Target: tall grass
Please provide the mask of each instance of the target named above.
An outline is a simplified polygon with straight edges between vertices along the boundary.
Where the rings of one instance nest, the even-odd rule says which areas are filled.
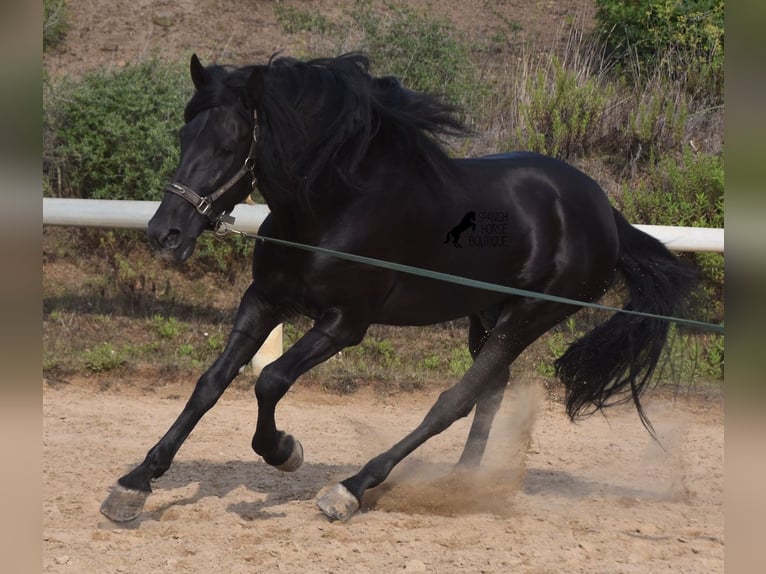
[[[43,51],[59,46],[65,37],[68,29],[68,20],[69,16],[66,4],[66,0],[43,0]]]
[[[511,150],[529,150],[565,159],[583,156],[597,149],[603,140],[610,109],[616,93],[615,86],[609,82],[596,52],[590,46],[585,44],[583,35],[573,31],[569,37],[562,55],[551,55],[525,49],[498,87],[498,93],[506,93],[506,109],[496,112],[505,116],[501,123],[507,125],[507,136],[501,148]]]

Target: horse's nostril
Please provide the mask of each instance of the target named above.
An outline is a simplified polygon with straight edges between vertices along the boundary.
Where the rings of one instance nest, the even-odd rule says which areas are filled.
[[[180,240],[180,231],[177,229],[169,229],[164,235],[161,240],[161,243],[164,248],[171,249],[178,247]]]
[[[175,249],[180,243],[180,230],[172,228],[158,232],[157,230],[153,230],[150,225],[148,234],[150,242],[155,249]]]

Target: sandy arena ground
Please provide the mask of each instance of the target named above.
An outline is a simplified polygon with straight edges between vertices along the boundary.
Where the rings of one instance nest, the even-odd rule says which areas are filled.
[[[126,526],[113,524],[99,513],[99,505],[116,478],[139,462],[181,409],[190,389],[178,385],[98,391],[92,380],[53,387],[44,382],[44,571],[89,573],[210,572],[377,572],[674,573],[723,572],[724,548],[723,521],[723,401],[719,398],[654,399],[646,404],[666,451],[651,440],[630,408],[620,408],[574,425],[564,415],[562,406],[545,399],[534,385],[508,393],[494,428],[484,470],[472,480],[455,480],[445,476],[460,453],[470,419],[461,420],[406,460],[348,523],[332,523],[314,506],[318,490],[348,476],[416,425],[435,398],[435,392],[381,397],[364,390],[346,398],[299,387],[286,396],[277,412],[280,425],[302,441],[306,457],[302,469],[286,475],[258,461],[249,446],[256,415],[256,402],[249,391],[231,388],[191,435],[168,473],[157,481],[141,518]]]

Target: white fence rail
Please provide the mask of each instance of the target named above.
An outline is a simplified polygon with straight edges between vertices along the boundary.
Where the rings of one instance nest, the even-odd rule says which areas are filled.
[[[145,229],[149,221],[159,205],[159,201],[100,200],[56,198],[43,198],[43,225],[50,225],[108,228],[124,228]],[[259,373],[263,367],[275,360],[282,354],[282,329],[281,324],[272,331],[251,362],[254,372]],[[237,206],[233,212],[237,222],[237,229],[251,233],[256,233],[269,212],[266,205],[242,205]]]
[[[99,200],[86,199],[43,198],[43,225],[49,225],[145,229],[149,220],[159,205],[158,201]],[[717,228],[706,228],[642,225],[634,226],[657,238],[671,250],[686,252],[724,252],[724,230]],[[236,228],[246,232],[256,233],[261,224],[269,213],[267,206],[241,204],[236,207],[233,214],[236,219]]]
[[[43,198],[43,225],[146,229],[149,220],[161,202],[155,201],[100,200],[83,199]],[[724,252],[724,229],[662,226],[636,225],[636,227],[657,238],[670,249],[675,251],[702,252]],[[236,207],[232,214],[236,219],[236,228],[249,233],[256,233],[269,212],[267,206],[241,204]],[[252,365],[256,373],[282,354],[282,329],[280,325],[272,333],[253,359]]]
[[[160,201],[102,200],[87,199],[43,198],[43,224],[48,225],[114,228],[146,229],[148,222],[156,211]],[[237,221],[237,229],[255,234],[269,212],[267,205],[253,205],[239,204],[232,213]]]

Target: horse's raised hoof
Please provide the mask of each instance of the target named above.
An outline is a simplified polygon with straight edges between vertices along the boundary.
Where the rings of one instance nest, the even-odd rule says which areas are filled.
[[[303,464],[303,448],[300,442],[290,435],[285,435],[281,440],[291,440],[293,444],[292,451],[286,460],[283,463],[273,466],[277,469],[284,472],[292,472],[297,470]]]
[[[114,522],[127,522],[135,519],[141,514],[146,500],[150,494],[150,491],[142,491],[129,489],[117,484],[114,487],[107,498],[105,499],[100,508],[101,513]]]
[[[356,498],[346,487],[341,484],[336,484],[321,496],[317,501],[317,505],[323,513],[333,520],[347,521],[358,510],[360,506],[359,502]]]

